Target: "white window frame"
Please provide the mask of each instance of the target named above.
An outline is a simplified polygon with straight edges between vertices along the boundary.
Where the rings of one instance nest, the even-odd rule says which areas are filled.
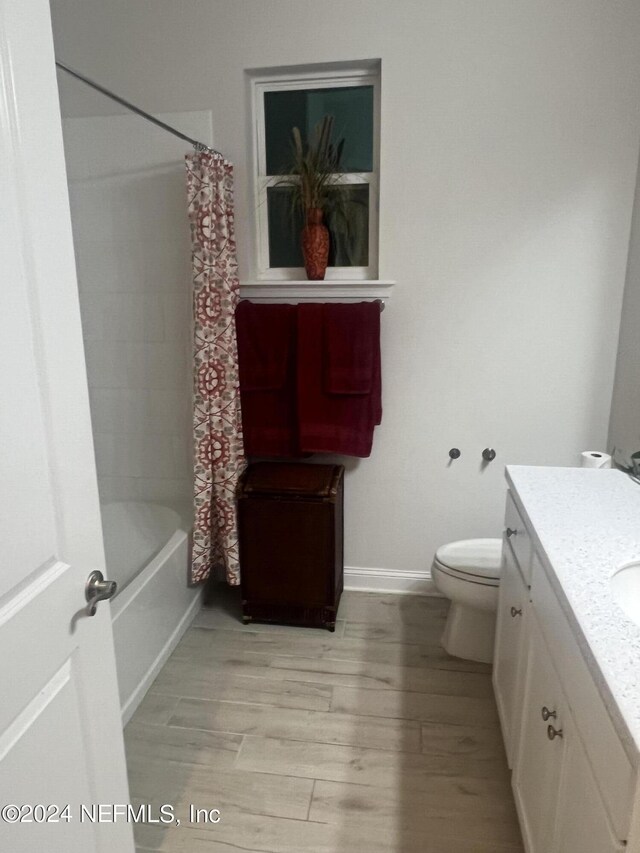
[[[283,176],[267,176],[266,171],[266,153],[264,96],[266,92],[299,89],[348,87],[369,85],[373,87],[373,172],[344,174],[337,182],[343,184],[369,184],[369,265],[365,267],[328,267],[326,280],[355,281],[376,280],[378,275],[380,143],[380,73],[369,65],[332,70],[316,70],[276,73],[252,77],[252,102],[254,122],[253,157],[254,189],[256,228],[256,278],[261,281],[301,281],[307,279],[304,268],[270,267],[269,262],[269,247],[267,189],[277,183]]]

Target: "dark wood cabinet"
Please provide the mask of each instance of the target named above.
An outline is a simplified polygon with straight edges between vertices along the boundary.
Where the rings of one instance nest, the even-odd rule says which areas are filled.
[[[333,632],[343,584],[343,493],[344,467],[337,465],[318,465],[297,463],[261,462],[250,465],[245,474],[239,497],[239,527],[243,618],[247,623],[251,620],[324,627]]]

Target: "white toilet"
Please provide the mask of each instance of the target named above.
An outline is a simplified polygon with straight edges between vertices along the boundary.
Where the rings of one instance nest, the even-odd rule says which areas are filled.
[[[471,539],[453,542],[440,547],[436,552],[432,568],[432,576],[436,587],[440,593],[452,601],[442,639],[442,644],[447,653],[453,656],[469,660],[488,663],[492,662],[501,565],[502,539]]]

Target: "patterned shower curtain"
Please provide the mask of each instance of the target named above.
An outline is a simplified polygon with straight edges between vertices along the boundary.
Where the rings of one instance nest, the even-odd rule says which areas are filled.
[[[238,551],[237,514],[237,485],[245,466],[243,446],[238,371],[237,345],[234,316],[239,297],[233,207],[233,166],[221,157],[207,152],[197,152],[186,156],[188,203],[192,248],[194,315],[194,504],[195,514],[192,551],[191,580],[193,584],[203,582],[213,570],[223,567],[229,584],[238,585],[240,581]]]

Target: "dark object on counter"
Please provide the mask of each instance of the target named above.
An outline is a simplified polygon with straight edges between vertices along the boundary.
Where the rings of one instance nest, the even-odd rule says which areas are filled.
[[[243,618],[245,622],[258,621],[322,627],[334,632],[338,607],[343,587],[343,466],[268,462],[251,464],[244,475],[239,498],[239,535]]]

